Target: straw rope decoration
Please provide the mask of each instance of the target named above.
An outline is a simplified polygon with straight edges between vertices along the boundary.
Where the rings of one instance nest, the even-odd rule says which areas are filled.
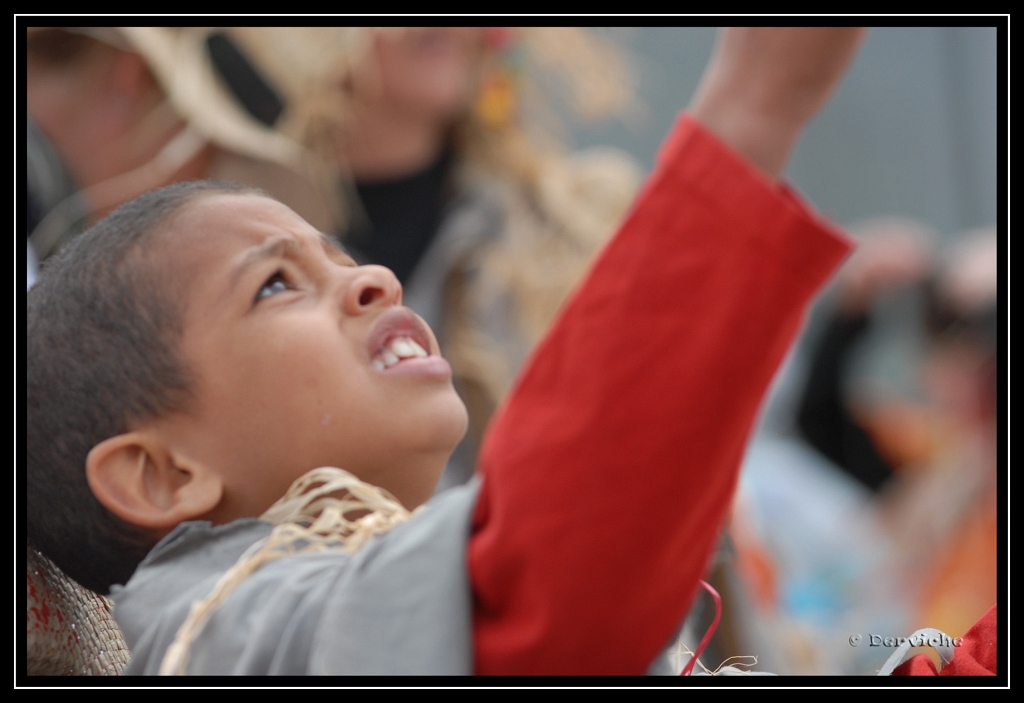
[[[374,535],[385,532],[407,520],[412,514],[385,490],[364,482],[347,472],[338,468],[323,467],[309,472],[295,481],[285,495],[260,517],[276,525],[270,535],[251,546],[219,580],[205,599],[195,602],[164,657],[159,671],[159,675],[185,675],[192,644],[201,632],[209,618],[237,586],[263,564],[298,553],[335,550],[353,554]]]

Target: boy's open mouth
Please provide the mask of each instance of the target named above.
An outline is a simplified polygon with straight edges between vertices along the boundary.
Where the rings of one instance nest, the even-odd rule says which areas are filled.
[[[378,370],[383,370],[398,363],[403,359],[428,356],[427,351],[413,339],[403,336],[395,336],[372,358],[371,365]]]
[[[382,372],[406,359],[427,357],[431,355],[429,336],[424,324],[412,311],[404,307],[396,307],[384,313],[371,330],[368,341],[368,347],[373,368]]]

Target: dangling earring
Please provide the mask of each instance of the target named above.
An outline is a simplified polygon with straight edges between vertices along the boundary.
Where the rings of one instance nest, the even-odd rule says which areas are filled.
[[[522,75],[523,49],[512,28],[492,27],[485,30],[485,42],[496,54],[491,68],[481,81],[481,87],[474,106],[474,112],[485,127],[499,130],[509,127],[514,121],[517,109],[517,94]]]

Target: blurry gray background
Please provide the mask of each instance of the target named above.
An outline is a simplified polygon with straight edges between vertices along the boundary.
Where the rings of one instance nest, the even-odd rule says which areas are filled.
[[[879,215],[901,215],[924,221],[946,236],[996,221],[996,29],[992,27],[872,28],[839,88],[816,119],[807,128],[790,161],[786,176],[822,211],[841,224]],[[571,140],[574,146],[613,145],[628,151],[649,170],[657,148],[679,110],[687,104],[714,44],[716,28],[604,28],[596,31],[626,48],[631,57],[643,114],[626,124],[611,121],[589,125],[572,124]]]

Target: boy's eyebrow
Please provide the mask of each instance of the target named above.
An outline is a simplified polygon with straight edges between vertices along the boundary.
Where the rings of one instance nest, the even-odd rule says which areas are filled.
[[[350,260],[353,258],[340,242],[333,238],[328,236],[323,233],[319,233],[319,240],[326,254],[332,259],[336,259],[339,253]]]
[[[260,262],[270,258],[281,257],[296,257],[302,249],[302,245],[292,237],[280,236],[269,239],[262,244],[248,251],[232,272],[229,284],[230,289],[234,288],[242,277],[247,269]],[[339,254],[347,260],[341,263],[351,262],[351,257],[340,244],[322,233],[318,233],[318,239],[328,257],[337,261]]]
[[[234,289],[247,270],[260,262],[270,258],[293,256],[302,248],[297,241],[290,237],[281,236],[269,239],[262,244],[247,251],[240,261],[232,271],[229,283],[229,289]]]

